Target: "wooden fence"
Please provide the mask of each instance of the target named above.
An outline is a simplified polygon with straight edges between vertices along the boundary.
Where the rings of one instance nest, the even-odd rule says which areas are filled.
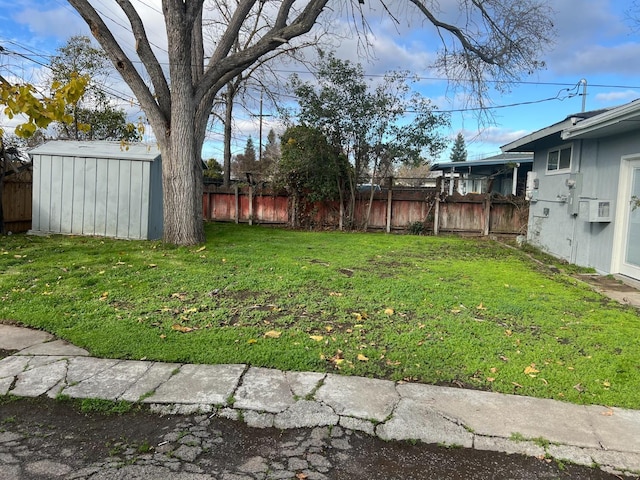
[[[30,170],[16,175],[10,175],[1,180],[3,182],[1,190],[2,192],[2,208],[4,225],[0,225],[0,231],[16,233],[25,232],[31,229],[32,209],[32,175]]]
[[[455,195],[447,196],[436,189],[417,188],[413,189],[392,189],[375,192],[368,219],[365,223],[370,193],[362,194],[356,201],[353,225],[364,226],[367,222],[367,230],[397,231],[409,229],[419,221],[425,231],[436,234],[444,232],[481,235],[500,234],[521,234],[526,232],[529,205],[522,197],[505,197],[486,194]],[[203,199],[204,219],[209,220],[241,223],[276,224],[284,225],[292,223],[292,203],[287,196],[267,189],[249,186],[235,186],[227,188],[206,184]],[[312,228],[340,228],[341,209],[338,202],[322,202],[308,206],[304,213],[307,225]]]
[[[405,231],[419,221],[426,232],[485,235],[496,234],[522,234],[526,232],[529,206],[523,197],[504,197],[486,194],[476,194],[447,196],[435,189],[418,188],[414,189],[392,189],[374,193],[367,230]],[[235,185],[230,189],[206,184],[203,199],[204,220],[244,223],[291,225],[291,202],[287,196],[267,189]],[[32,180],[22,175],[14,178],[8,177],[4,179],[2,194],[5,232],[27,232],[31,227],[32,199]],[[311,205],[305,212],[308,225],[312,228],[340,228],[341,210],[338,202],[323,202]],[[366,193],[356,200],[354,224],[359,227],[364,226],[370,194]]]

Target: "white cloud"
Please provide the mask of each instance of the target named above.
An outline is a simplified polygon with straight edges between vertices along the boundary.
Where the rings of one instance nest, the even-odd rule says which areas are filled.
[[[509,143],[530,133],[531,132],[521,129],[517,130],[513,130],[503,127],[494,126],[475,131],[467,130],[462,132],[467,144],[473,146],[474,144],[478,144],[486,146],[493,146],[495,150],[499,150],[499,146]]]
[[[613,74],[635,76],[640,75],[640,64],[637,60],[640,56],[640,42],[629,42],[610,46],[600,45],[583,46],[572,51],[565,51],[563,59],[553,65],[553,72],[563,75],[587,76],[597,74]]]
[[[38,37],[50,38],[55,37],[61,39],[65,39],[72,35],[81,34],[89,35],[89,30],[86,25],[73,9],[67,6],[62,6],[48,10],[33,8],[25,8],[12,15],[12,19],[18,23],[27,26],[30,32]]]
[[[619,104],[628,102],[636,99],[640,97],[640,92],[633,90],[626,90],[624,91],[616,91],[599,93],[594,96],[595,101],[600,103],[609,104]]]

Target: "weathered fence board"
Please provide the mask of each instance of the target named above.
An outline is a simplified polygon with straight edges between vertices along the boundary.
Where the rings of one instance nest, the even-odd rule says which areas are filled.
[[[27,178],[18,178],[12,179],[11,177],[5,178],[2,187],[2,200],[4,223],[4,231],[15,233],[25,232],[31,229],[32,205],[32,184],[30,172]]]

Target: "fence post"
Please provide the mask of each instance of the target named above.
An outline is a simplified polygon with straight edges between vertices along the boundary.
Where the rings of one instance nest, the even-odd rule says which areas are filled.
[[[387,198],[387,202],[386,223],[386,233],[390,233],[391,232],[392,210],[392,179],[390,179]]]
[[[444,186],[443,177],[439,177],[436,181],[436,190],[434,210],[434,223],[433,228],[434,236],[437,236],[439,232],[439,227],[440,205],[440,195],[443,190]]]
[[[483,216],[484,222],[483,235],[488,237],[490,230],[490,221],[491,199],[491,194],[487,193],[485,197],[484,204],[484,212]]]
[[[249,184],[249,204],[248,208],[249,220],[249,225],[253,225],[253,186]]]
[[[239,208],[240,204],[239,199],[239,187],[237,183],[235,185],[234,183],[235,204],[235,211],[234,215],[235,219],[235,223],[238,224],[239,222]]]

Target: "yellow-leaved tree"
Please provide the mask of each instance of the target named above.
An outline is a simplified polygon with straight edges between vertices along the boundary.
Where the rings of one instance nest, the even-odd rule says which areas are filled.
[[[15,135],[24,138],[28,138],[35,134],[38,128],[46,128],[53,121],[70,121],[69,116],[65,111],[65,107],[70,104],[75,104],[82,97],[89,80],[88,76],[73,75],[67,83],[54,82],[49,96],[41,95],[33,85],[27,83],[13,84],[0,75],[0,108],[4,107],[3,112],[10,120],[19,115],[24,115],[24,121],[15,127]],[[4,233],[4,221],[2,201],[2,188],[6,171],[6,151],[3,139],[5,130],[0,126],[0,234]]]
[[[49,96],[41,95],[33,85],[27,83],[13,84],[0,75],[0,103],[4,108],[4,114],[10,119],[21,114],[25,115],[25,121],[15,127],[15,134],[20,137],[27,138],[33,135],[38,128],[46,128],[52,121],[70,121],[70,116],[64,111],[67,105],[76,103],[82,96],[89,81],[88,76],[73,75],[68,83],[53,82]],[[0,126],[0,138],[4,131]]]

